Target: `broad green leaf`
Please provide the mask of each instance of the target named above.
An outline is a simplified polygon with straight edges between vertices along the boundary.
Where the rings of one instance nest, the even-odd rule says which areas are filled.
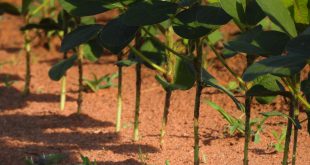
[[[71,56],[70,58],[63,60],[55,65],[50,69],[48,75],[49,73],[49,76],[52,80],[57,81],[61,79],[68,69],[72,67],[73,66],[75,61],[77,60],[77,56],[75,55]]]
[[[180,36],[184,38],[191,39],[195,39],[203,36],[208,34],[212,32],[221,26],[225,24],[231,20],[231,17],[224,12],[221,8],[213,5],[208,5],[210,6],[195,6],[181,12],[177,14],[173,21],[173,28],[176,33]]]
[[[245,13],[245,20],[244,24],[251,25],[255,25],[261,21],[265,16],[266,18],[266,15],[265,14],[257,3],[256,0],[247,0],[247,3]]]
[[[244,81],[251,81],[255,79],[260,76],[268,74],[272,74],[279,77],[290,76],[295,74],[302,70],[306,64],[307,60],[308,57],[297,54],[290,54],[292,55],[284,56],[273,56],[255,63],[249,67],[248,67],[243,76]]]
[[[202,81],[205,86],[211,86],[223,92],[229,96],[234,102],[238,108],[239,109],[243,111],[244,110],[244,106],[238,101],[232,92],[231,92],[226,88],[218,83],[216,79],[209,73],[204,69],[202,71],[202,76],[201,74]]]
[[[175,3],[164,1],[153,0],[151,1],[144,1],[136,3],[130,6],[126,12],[122,15],[120,17],[123,23],[129,26],[140,26],[151,25],[159,23],[164,21],[168,19],[170,15],[174,15],[175,14],[178,7],[179,6]]]
[[[283,0],[257,0],[257,2],[262,9],[271,20],[280,27],[287,33],[292,37],[296,37],[297,36],[297,32],[294,21],[289,11],[284,5],[282,1]]]
[[[85,43],[96,37],[101,30],[102,32],[103,26],[98,24],[93,24],[95,25],[86,25],[78,27],[78,28],[66,35],[62,41],[60,50],[64,52],[65,52],[78,46],[81,44]]]
[[[288,41],[290,40],[289,36],[284,33],[276,31],[263,31],[261,27],[259,25],[259,27],[252,29],[249,31],[242,34],[234,40],[229,42],[225,44],[226,48],[230,49],[234,51],[245,53],[252,55],[256,55],[267,56],[278,54],[282,54]]]
[[[117,18],[109,22],[99,34],[100,43],[107,49],[111,51],[113,53],[117,54],[121,52],[123,48],[125,48],[134,38],[139,27],[135,26],[128,26],[123,23],[120,21],[121,20]]]
[[[95,39],[90,41],[86,44],[85,44],[82,46],[83,50],[83,56],[90,61],[93,62],[97,61],[99,57],[103,54],[103,50],[101,46],[98,42],[99,41]]]
[[[0,2],[0,15],[5,14],[3,13],[7,13],[13,15],[18,15],[16,16],[20,15],[20,12],[18,8],[12,4],[5,2]]]
[[[60,3],[63,8],[69,13],[74,16],[78,16],[80,17],[84,16],[88,16],[97,14],[105,12],[118,6],[112,5],[117,3],[115,0],[59,0]]]
[[[174,56],[176,57],[176,61],[174,65],[172,78],[172,82],[170,83],[162,77],[158,75],[155,77],[158,82],[162,85],[164,89],[175,90],[179,89],[180,90],[187,90],[193,87],[194,84],[196,79],[196,74],[195,69],[193,65],[192,61],[187,60],[187,59],[180,56]]]
[[[281,83],[280,84],[280,79],[279,77],[268,74],[259,77],[253,81],[253,86],[248,90],[246,94],[249,96],[256,96],[256,100],[261,104],[270,104],[275,99],[277,95],[282,94],[285,90]]]

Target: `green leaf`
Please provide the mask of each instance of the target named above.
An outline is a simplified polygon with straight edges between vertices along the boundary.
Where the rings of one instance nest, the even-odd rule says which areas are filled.
[[[225,11],[227,13],[236,21],[240,23],[246,22],[245,21],[245,9],[246,7],[242,1],[243,0],[220,0],[220,3],[222,7]]]
[[[297,35],[297,31],[295,26],[294,21],[289,11],[284,5],[282,1],[283,0],[257,0],[257,2],[259,5],[269,18],[283,30],[292,37],[296,37]]]
[[[64,9],[69,13],[74,16],[82,17],[83,16],[88,16],[97,14],[105,12],[116,7],[116,6],[112,5],[116,3],[116,1],[114,0],[59,0],[59,2]]]
[[[289,54],[291,55],[283,56],[273,56],[255,63],[249,67],[248,67],[243,76],[244,81],[251,81],[255,79],[260,76],[268,74],[273,74],[273,75],[281,77],[290,76],[295,74],[302,70],[306,64],[308,57],[297,54]]]
[[[208,5],[210,6],[195,6],[181,12],[176,15],[175,19],[173,19],[173,28],[175,32],[176,33],[180,36],[184,38],[191,39],[195,39],[201,37],[210,33],[214,31],[221,26],[225,24],[231,20],[231,17],[224,12],[220,7],[214,6]]]
[[[248,90],[246,94],[249,96],[256,96],[256,100],[261,104],[270,104],[276,97],[278,95],[282,94],[285,90],[281,83],[280,84],[280,79],[279,77],[268,74],[259,77],[253,81],[253,86]]]
[[[292,53],[298,54],[310,57],[310,35],[301,35],[297,37],[288,42],[287,46],[286,48],[289,54]]]
[[[44,18],[42,19],[41,19],[39,23],[30,23],[22,27],[21,28],[22,31],[34,29],[41,29],[47,31],[57,30],[61,30],[61,28],[53,19],[49,18]]]
[[[104,28],[99,34],[100,43],[107,49],[116,54],[120,53],[122,50],[124,48],[133,40],[139,27],[135,26],[128,26],[123,23],[122,22],[119,18],[116,18],[108,23]]]
[[[85,43],[82,48],[83,48],[83,54],[85,58],[92,62],[93,62],[97,61],[99,57],[103,54],[103,50],[101,46],[98,42],[98,41],[94,39],[94,40],[89,41],[86,45]]]
[[[193,65],[192,61],[180,56],[175,56],[176,60],[174,66],[174,67],[172,70],[172,82],[170,83],[165,80],[165,79],[158,75],[155,77],[158,82],[162,85],[164,89],[175,90],[179,89],[180,90],[187,90],[193,87],[194,84],[196,80],[196,74],[195,69]]]
[[[310,1],[308,0],[292,0],[295,1],[294,6],[294,18],[296,23],[305,25],[309,25],[310,21],[310,12],[309,7]]]
[[[257,0],[247,0],[247,3],[245,13],[245,24],[250,25],[255,25],[261,21],[265,16],[266,18],[266,15],[265,14],[256,1]]]
[[[211,86],[223,92],[229,96],[234,102],[238,108],[239,109],[243,111],[244,110],[244,106],[238,101],[232,92],[231,92],[226,88],[218,83],[218,81],[208,72],[204,69],[202,71],[202,76],[201,74],[202,81],[204,86]]]
[[[22,3],[21,12],[24,16],[25,15],[28,13],[30,6],[30,4],[34,1],[32,0],[22,0]]]
[[[151,1],[144,1],[136,3],[130,6],[126,12],[122,15],[120,16],[123,23],[129,26],[140,26],[151,25],[159,23],[164,21],[168,19],[170,15],[174,15],[175,14],[178,7],[179,6],[175,3],[164,1],[153,0]]]
[[[87,25],[81,26],[76,29],[65,36],[61,44],[61,46],[60,50],[63,52],[65,52],[78,46],[81,44],[85,43],[96,37],[99,32],[103,29],[103,26],[98,24],[93,24],[95,25]]]
[[[12,4],[5,2],[0,2],[0,15],[4,14],[5,13],[12,14],[10,15],[15,15],[17,16],[21,14],[18,8]]]
[[[52,80],[57,81],[61,79],[68,69],[72,67],[73,66],[75,61],[77,60],[77,56],[75,55],[71,56],[70,58],[63,60],[55,65],[50,69],[48,75],[49,73],[49,76]]]
[[[137,62],[132,60],[126,59],[128,60],[122,60],[117,62],[116,64],[117,66],[128,67],[137,63]]]
[[[276,31],[263,31],[260,25],[258,27],[251,29],[251,30],[244,33],[237,37],[236,39],[225,44],[226,48],[239,52],[246,53],[250,55],[255,55],[268,56],[276,54],[280,54],[284,51],[285,47],[289,40],[289,36],[284,33]]]

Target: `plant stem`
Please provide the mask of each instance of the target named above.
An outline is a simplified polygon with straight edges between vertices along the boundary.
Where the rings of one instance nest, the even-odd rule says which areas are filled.
[[[134,132],[133,139],[134,141],[138,141],[139,139],[139,128],[138,130],[139,124],[139,119],[140,107],[140,103],[141,87],[141,64],[139,61],[136,65],[136,102],[135,109],[134,126]]]
[[[78,78],[79,86],[78,92],[77,107],[77,113],[80,114],[82,109],[83,95],[83,53],[82,53],[83,51],[82,46],[80,46],[78,52],[78,68],[79,80]]]
[[[196,94],[195,98],[194,115],[194,165],[199,165],[200,161],[199,160],[199,120],[200,106],[200,102],[202,90],[203,89],[202,84],[201,76],[202,62],[202,53],[203,55],[202,48],[202,44],[199,38],[196,42],[196,48],[197,56],[195,60],[195,66],[197,74],[196,81],[197,81]]]
[[[61,80],[61,88],[60,103],[60,110],[64,110],[66,101],[66,73],[65,73]],[[67,52],[65,52],[63,58],[63,59],[67,59]]]
[[[250,118],[251,114],[251,106],[252,98],[248,96],[246,96],[245,101],[245,116],[246,114],[245,123],[245,137],[244,152],[244,156],[243,163],[244,165],[248,165],[249,160],[248,157],[248,149],[251,136]]]
[[[23,96],[28,96],[30,92],[31,73],[31,42],[29,34],[29,32],[27,29],[24,34],[24,43],[25,41],[24,47],[26,54],[26,65],[25,82],[24,87]],[[28,22],[27,20],[26,22]]]
[[[60,104],[60,109],[63,110],[64,110],[65,106],[66,98],[66,75],[64,75],[61,80],[61,89]]]
[[[160,133],[160,145],[162,149],[164,142],[165,131],[168,120],[168,116],[169,112],[170,102],[172,91],[168,89],[166,89],[165,103],[164,108],[163,116],[162,121],[162,127]]]
[[[118,87],[117,104],[117,109],[116,126],[116,132],[120,132],[121,126],[122,107],[122,66],[118,66]],[[118,61],[121,61],[122,59],[122,54],[121,52],[118,56]]]
[[[294,125],[294,137],[293,144],[294,142],[293,146],[293,150],[292,161],[292,165],[295,165],[296,163],[297,149],[298,135],[298,129],[296,125]],[[295,120],[298,120],[298,115],[296,116],[295,114]]]
[[[290,142],[291,138],[292,126],[292,122],[289,118],[288,121],[286,134],[285,145],[283,158],[282,163],[282,165],[288,165],[288,161],[289,147]],[[293,95],[290,100],[290,107],[289,116],[292,118],[294,118],[294,106],[296,101]]]

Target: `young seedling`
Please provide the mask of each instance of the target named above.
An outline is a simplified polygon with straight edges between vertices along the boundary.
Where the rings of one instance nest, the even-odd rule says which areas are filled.
[[[103,76],[98,78],[95,74],[91,74],[93,75],[93,79],[84,79],[83,81],[85,91],[86,90],[91,90],[93,92],[97,92],[99,90],[108,88],[116,86],[113,82],[114,79],[118,77],[118,74],[116,73],[112,74],[107,74]]]

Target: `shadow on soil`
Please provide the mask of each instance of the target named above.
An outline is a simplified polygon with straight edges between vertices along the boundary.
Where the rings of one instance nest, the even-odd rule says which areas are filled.
[[[7,164],[21,164],[26,156],[33,156],[50,153],[59,153],[69,155],[68,159],[64,160],[67,162],[76,162],[81,160],[71,156],[83,150],[109,150],[115,153],[125,155],[130,153],[137,154],[141,150],[142,153],[152,153],[159,152],[159,149],[149,145],[131,144],[121,144],[117,145],[119,140],[119,135],[113,132],[107,132],[105,128],[113,127],[114,123],[97,120],[85,114],[65,116],[54,114],[31,115],[21,114],[13,114],[11,115],[0,115],[0,147],[4,150],[0,150],[0,161]],[[116,162],[111,161],[103,162],[98,162],[98,164],[120,165],[124,164],[140,165],[140,163],[133,159],[128,159],[128,160]]]
[[[28,104],[26,103],[31,102],[59,102],[60,98],[60,96],[56,94],[42,93],[38,94],[34,93],[31,93],[29,96],[25,97],[22,96],[22,91],[19,90],[13,87],[8,87],[0,86],[0,103],[1,101],[0,107],[0,111],[13,110],[22,108],[27,106]],[[76,101],[77,100],[72,97],[67,96],[67,100],[68,102],[72,101]]]

